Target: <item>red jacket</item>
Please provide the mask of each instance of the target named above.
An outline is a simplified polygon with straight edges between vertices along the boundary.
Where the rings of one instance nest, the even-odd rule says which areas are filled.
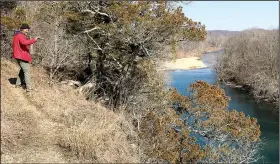
[[[13,39],[13,58],[18,59],[24,60],[25,61],[32,62],[32,59],[29,51],[30,45],[36,42],[36,39],[34,39],[28,40],[24,34],[20,32],[16,32]]]

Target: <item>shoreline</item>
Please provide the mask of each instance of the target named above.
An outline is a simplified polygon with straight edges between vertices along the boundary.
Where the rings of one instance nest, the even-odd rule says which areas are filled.
[[[246,94],[252,95],[257,102],[261,101],[268,104],[273,106],[275,107],[273,111],[274,112],[278,115],[279,115],[279,102],[275,101],[272,101],[270,100],[266,97],[254,95],[252,92],[253,92],[254,88],[251,87],[243,84],[239,84],[232,81],[229,81],[217,80],[222,83],[226,86],[232,88],[242,90],[246,92],[248,93]]]
[[[201,57],[184,57],[186,58],[182,58],[171,61],[166,61],[160,64],[162,64],[162,65],[158,70],[170,71],[173,70],[187,70],[196,69],[205,68],[208,66],[199,58]]]
[[[160,67],[158,67],[158,70],[166,71],[183,70],[192,70],[196,69],[209,68],[209,64],[207,64],[207,61],[202,60],[203,58],[201,57],[205,56],[205,54],[219,51],[222,49],[220,48],[213,48],[209,49],[208,47],[208,49],[202,52],[196,53],[188,53],[182,56],[183,55],[178,55],[182,57],[180,57],[176,59],[164,61],[160,63]],[[215,59],[210,57],[208,60],[213,64],[213,61],[211,60],[215,60]],[[211,56],[210,53],[209,55]]]

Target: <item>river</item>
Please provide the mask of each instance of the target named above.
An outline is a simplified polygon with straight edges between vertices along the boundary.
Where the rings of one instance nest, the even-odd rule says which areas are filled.
[[[264,158],[257,162],[266,163],[278,163],[279,159],[279,118],[276,112],[276,107],[272,105],[265,102],[257,102],[256,99],[245,91],[237,88],[233,88],[220,84],[220,85],[225,91],[227,95],[231,97],[231,101],[229,103],[229,110],[235,109],[235,110],[244,112],[244,114],[248,116],[257,118],[259,124],[261,129],[261,138],[264,143],[261,153]],[[216,72],[211,68],[215,62],[215,58],[220,55],[222,51],[216,51],[218,52],[205,53],[202,58],[203,62],[207,65],[207,68],[198,69],[192,70],[181,70],[169,71],[171,79],[170,87],[175,87],[182,95],[187,95],[186,90],[189,86],[189,85],[197,80],[202,80],[207,82],[211,84],[217,84],[217,77]]]

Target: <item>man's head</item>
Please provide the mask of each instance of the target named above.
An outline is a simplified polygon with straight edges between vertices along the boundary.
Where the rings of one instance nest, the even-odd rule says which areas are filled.
[[[28,33],[30,28],[28,24],[22,24],[20,28],[20,31],[25,34],[27,34]]]

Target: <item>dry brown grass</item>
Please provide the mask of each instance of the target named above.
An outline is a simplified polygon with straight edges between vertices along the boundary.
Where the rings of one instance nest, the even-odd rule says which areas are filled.
[[[40,163],[44,162],[51,163],[80,162],[140,162],[136,150],[136,146],[133,146],[133,141],[130,141],[126,138],[131,138],[132,132],[130,125],[125,119],[124,115],[120,113],[115,113],[106,109],[97,103],[86,101],[85,98],[69,86],[55,84],[51,87],[48,83],[48,77],[46,71],[38,67],[33,67],[32,72],[32,80],[37,90],[31,96],[27,96],[23,89],[14,88],[7,79],[16,77],[19,68],[17,65],[4,59],[1,59],[1,134],[1,162],[33,162]]]

